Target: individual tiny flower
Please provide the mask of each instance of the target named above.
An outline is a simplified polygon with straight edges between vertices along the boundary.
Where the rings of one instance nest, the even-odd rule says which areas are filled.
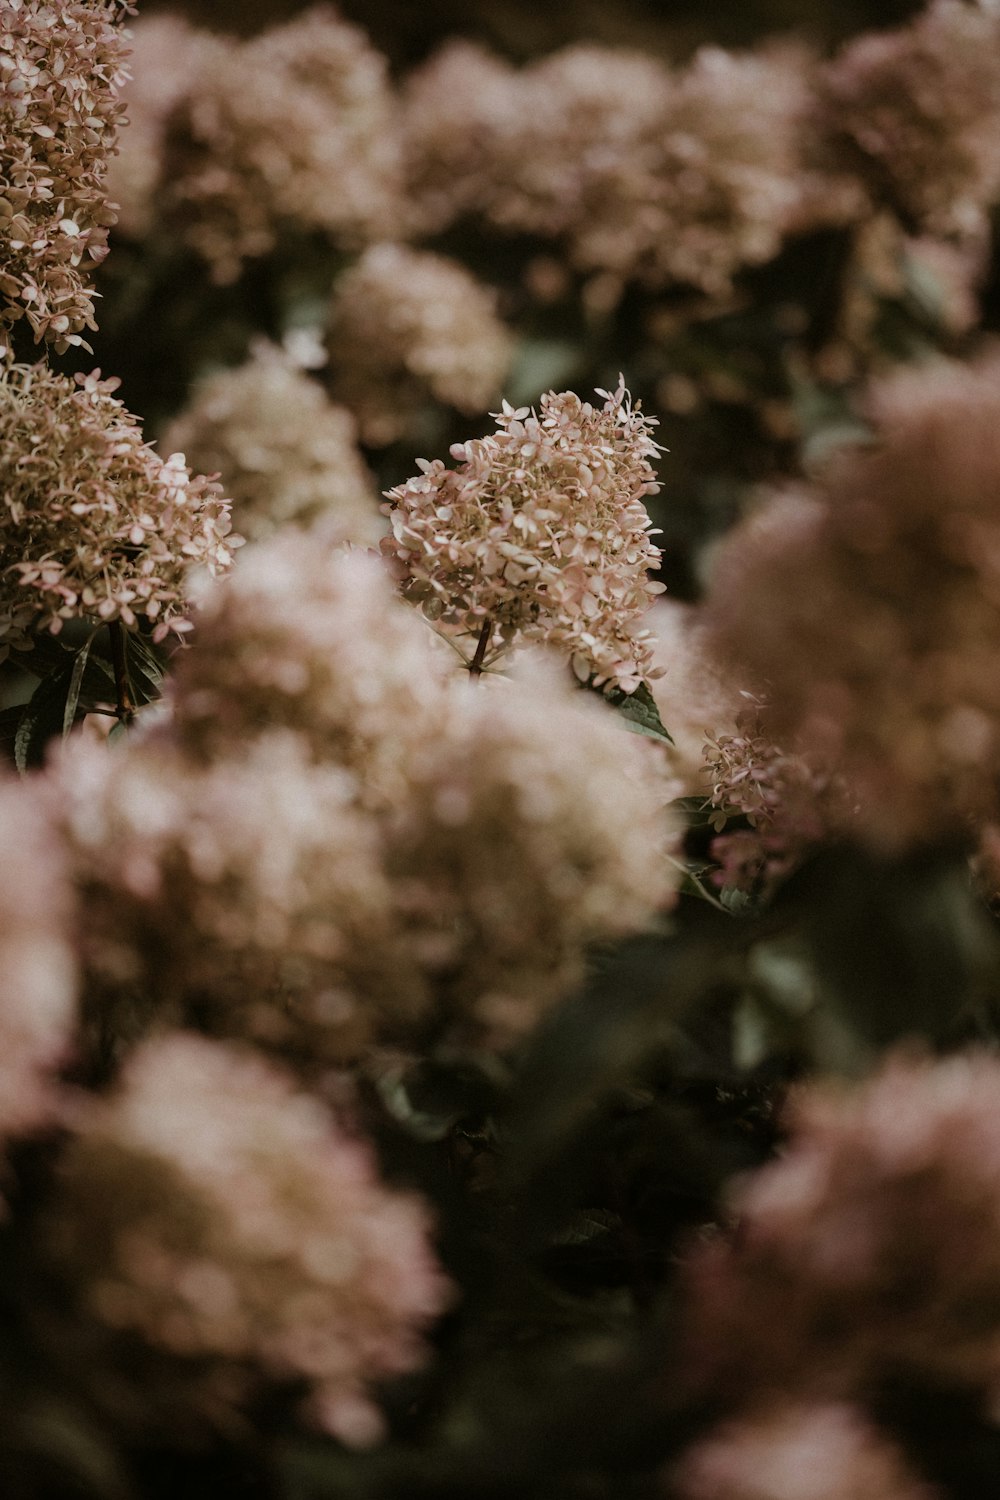
[[[322,234],[338,247],[354,249],[394,231],[400,220],[400,150],[386,60],[372,48],[363,32],[342,20],[333,8],[319,6],[202,62],[170,117],[160,190],[165,222],[206,261],[216,282],[234,281],[244,261],[270,253],[283,235]]]
[[[875,1500],[932,1500],[936,1492],[913,1473],[895,1444],[873,1426],[860,1410],[847,1404],[828,1403],[811,1405],[791,1402],[752,1413],[737,1421],[721,1425],[689,1450],[671,1476],[671,1500]]]
[[[1000,639],[1000,362],[989,352],[968,366],[942,361],[899,372],[873,385],[866,405],[873,440],[839,452],[807,495],[782,496],[726,540],[713,575],[707,607],[725,654],[766,689],[775,738],[802,750],[813,764],[841,774],[859,814],[854,834],[887,849],[955,831],[957,817],[995,818],[1000,747],[1000,695],[992,666]]]
[[[192,74],[210,59],[218,61],[226,54],[226,43],[213,33],[190,26],[183,16],[169,12],[142,16],[129,27],[127,68],[129,76],[121,90],[128,116],[118,134],[118,150],[108,164],[107,189],[118,210],[116,234],[143,239],[156,223],[166,124],[172,110],[189,90]]]
[[[90,275],[107,253],[107,234],[116,217],[105,190],[105,177],[125,108],[119,96],[128,46],[120,24],[127,8],[115,0],[64,0],[55,7],[47,0],[11,0],[0,8],[0,292],[7,306],[0,310],[0,329],[25,317],[38,342],[45,339],[60,353],[72,345],[85,345],[81,330],[96,328]]]
[[[475,280],[459,263],[442,256],[388,243],[373,246],[337,282],[328,330],[332,393],[355,413],[364,442],[378,447],[406,435],[429,401],[442,403],[467,414],[480,413],[497,401],[514,352],[511,336],[496,315],[496,293]]]
[[[0,887],[0,1141],[53,1120],[57,1114],[52,1074],[68,1058],[76,1020],[77,974],[71,940],[72,926],[71,899],[66,862],[58,839],[33,787],[4,779],[0,784],[0,827],[4,850],[4,877]]]
[[[935,1062],[895,1056],[871,1079],[851,1091],[813,1084],[793,1096],[789,1110],[790,1142],[780,1158],[744,1179],[733,1202],[738,1228],[734,1239],[707,1244],[691,1256],[685,1293],[690,1311],[688,1352],[694,1383],[729,1399],[748,1390],[844,1396],[907,1380],[975,1391],[995,1411],[1000,1391],[1000,1064],[990,1055],[970,1053]]]
[[[257,1398],[280,1387],[304,1392],[304,1414],[315,1426],[353,1446],[365,1446],[380,1437],[383,1425],[372,1383],[416,1368],[426,1356],[422,1334],[449,1301],[449,1288],[429,1246],[429,1215],[418,1200],[381,1185],[368,1146],[344,1133],[315,1098],[260,1056],[184,1032],[152,1038],[131,1056],[113,1094],[80,1105],[74,1137],[59,1164],[57,1192],[44,1225],[39,1252],[65,1277],[79,1314],[119,1335],[136,1335],[164,1357],[162,1367],[152,1364],[136,1400],[155,1431],[158,1395],[171,1389],[180,1428],[230,1430]],[[135,1368],[136,1355],[120,1342],[125,1368]],[[104,1372],[98,1367],[88,1373],[99,1394]]]
[[[539,412],[503,403],[494,434],[452,448],[458,467],[449,470],[441,460],[419,462],[420,474],[387,492],[392,533],[381,542],[406,594],[444,631],[463,644],[476,665],[488,665],[509,648],[523,642],[545,642],[571,657],[576,674],[632,692],[655,671],[645,613],[662,586],[647,576],[661,554],[649,537],[652,527],[643,499],[659,489],[650,461],[660,450],[651,434],[656,422],[632,405],[622,380],[615,392],[597,391],[604,404],[598,408],[569,392],[542,396]]]
[[[939,232],[978,233],[984,226],[987,212],[1000,189],[1000,13],[991,0],[933,0],[926,10],[897,31],[867,33],[850,42],[820,77],[819,128],[842,153],[845,162],[862,176],[875,200],[888,203],[913,227]]]
[[[166,451],[181,451],[193,466],[206,474],[218,473],[233,502],[233,521],[240,533],[253,542],[285,525],[320,526],[333,539],[367,545],[376,543],[383,531],[374,486],[358,450],[356,424],[348,410],[330,403],[319,384],[298,368],[283,351],[261,342],[244,365],[207,376],[198,384],[189,404],[172,422],[162,438]]]
[[[68,619],[119,620],[131,628],[141,619],[150,622],[155,640],[183,627],[188,601],[187,573],[196,565],[218,574],[229,566],[236,538],[230,539],[229,505],[216,485],[190,473],[179,454],[163,459],[145,442],[138,422],[114,395],[118,380],[101,380],[99,371],[70,378],[40,366],[11,365],[0,371],[0,500],[4,521],[0,560],[0,630],[9,640],[28,624],[57,633]]]

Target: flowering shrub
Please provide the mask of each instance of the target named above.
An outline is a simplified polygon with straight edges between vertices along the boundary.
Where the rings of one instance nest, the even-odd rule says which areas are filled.
[[[774,5],[382,5],[139,0],[5,0],[0,14],[0,826],[0,1494],[13,1500],[401,1500],[981,1500],[1000,1476],[1000,696],[1000,357],[1000,9],[996,0],[811,6],[808,28],[776,32]]]

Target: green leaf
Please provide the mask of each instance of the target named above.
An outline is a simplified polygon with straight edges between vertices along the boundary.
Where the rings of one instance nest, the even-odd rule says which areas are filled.
[[[604,696],[611,705],[616,708],[631,731],[673,745],[674,741],[661,720],[655,700],[648,685],[643,681],[633,693],[627,695],[620,689],[613,688],[605,691]]]
[[[135,704],[140,707],[161,697],[164,674],[164,666],[148,640],[137,632],[124,631],[123,636],[130,687]]]
[[[46,748],[50,740],[63,735],[68,703],[76,667],[75,661],[71,661],[68,665],[40,682],[28,703],[24,706],[14,739],[15,764],[22,774],[43,764]]]
[[[95,635],[95,630],[79,649],[72,663],[69,679],[69,683],[63,711],[62,734],[64,738],[69,734],[76,720],[87,665]]]

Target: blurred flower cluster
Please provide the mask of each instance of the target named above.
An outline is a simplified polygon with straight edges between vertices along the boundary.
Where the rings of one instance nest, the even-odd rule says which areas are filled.
[[[798,26],[789,7],[652,5],[537,7],[233,1],[8,0],[0,6],[0,800],[0,1493],[13,1499],[456,1500],[980,1500],[1000,1477],[1000,357],[1000,9],[996,0],[823,4]],[[96,333],[104,378],[79,351]]]

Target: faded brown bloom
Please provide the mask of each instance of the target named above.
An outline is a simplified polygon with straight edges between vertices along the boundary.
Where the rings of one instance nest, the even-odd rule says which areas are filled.
[[[344,22],[332,8],[319,6],[218,56],[206,58],[170,119],[161,191],[166,215],[184,240],[204,258],[217,282],[235,280],[244,261],[270,252],[283,234],[321,233],[339,247],[356,248],[393,232],[399,222],[400,158],[393,103],[385,60],[372,49],[363,31]]]
[[[116,1331],[133,1333],[180,1364],[172,1383],[182,1425],[231,1428],[236,1415],[268,1387],[305,1385],[305,1413],[315,1425],[352,1445],[365,1446],[381,1435],[381,1416],[370,1392],[371,1382],[412,1369],[425,1357],[420,1334],[448,1301],[448,1288],[429,1247],[429,1217],[419,1201],[381,1186],[366,1145],[343,1134],[321,1105],[265,1060],[194,1035],[176,1034],[153,1039],[131,1056],[115,1093],[82,1108],[76,1135],[60,1163],[58,1199],[49,1217],[43,1250],[70,1281],[83,1311]],[[158,1389],[170,1376],[152,1366],[139,1398],[154,1421]]]
[[[479,282],[455,260],[387,242],[370,248],[337,282],[328,331],[333,394],[356,415],[364,442],[379,447],[407,434],[430,399],[468,414],[480,413],[498,400],[513,353],[512,337],[496,315],[496,293]]]
[[[358,450],[356,423],[348,411],[329,402],[320,386],[274,346],[259,344],[246,364],[205,377],[197,387],[190,403],[170,425],[162,440],[166,451],[181,450],[193,466],[206,474],[219,473],[227,493],[233,497],[233,522],[248,540],[259,540],[285,525],[320,526],[331,539],[374,545],[384,530],[373,484]]]
[[[96,328],[90,274],[107,253],[107,233],[116,216],[106,197],[104,179],[124,110],[118,95],[127,48],[120,25],[127,7],[113,0],[6,0],[0,11],[0,292],[8,305],[0,311],[0,327],[26,317],[37,341],[51,341],[58,352],[85,343],[80,330]]]
[[[72,378],[54,373],[44,365],[13,365],[0,371],[0,478],[4,523],[0,562],[0,646],[30,624],[57,633],[65,619],[119,620],[132,627],[141,617],[154,625],[154,640],[185,627],[188,569],[197,564],[214,573],[226,569],[231,560],[229,508],[216,485],[190,474],[179,454],[164,460],[144,441],[138,422],[112,394],[119,381],[100,379],[100,371]]]
[[[615,393],[597,391],[605,403],[598,409],[570,392],[543,395],[539,412],[503,403],[495,434],[452,448],[459,467],[449,471],[441,460],[419,462],[421,474],[387,492],[392,532],[382,543],[408,597],[420,603],[440,629],[460,640],[484,639],[486,666],[519,642],[545,642],[571,656],[577,675],[632,691],[653,672],[651,634],[643,622],[650,600],[664,588],[647,576],[660,554],[650,539],[651,524],[643,499],[659,488],[649,460],[660,450],[651,436],[655,421],[632,407],[623,379]]]

